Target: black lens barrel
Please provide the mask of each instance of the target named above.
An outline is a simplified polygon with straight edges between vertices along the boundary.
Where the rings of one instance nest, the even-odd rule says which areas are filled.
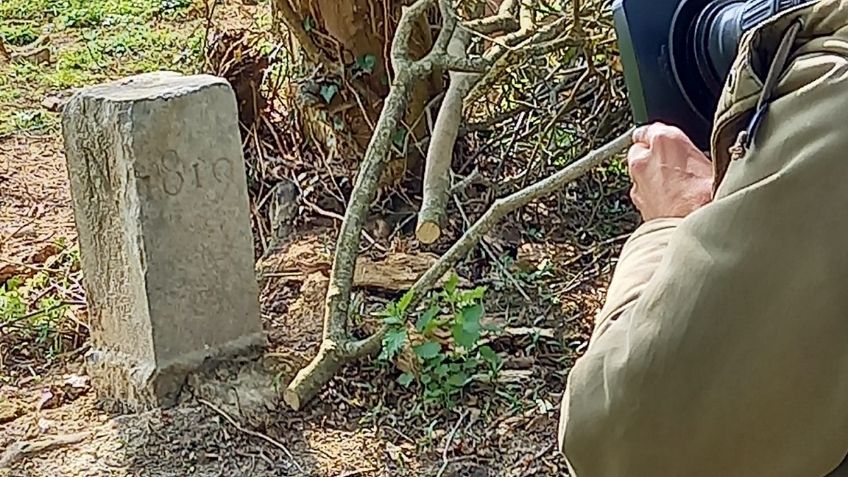
[[[765,20],[783,11],[809,2],[809,0],[750,0],[746,1],[718,0],[706,6],[696,22],[695,32],[696,38],[695,45],[706,50],[696,53],[698,66],[709,87],[714,90],[721,87],[736,55],[742,35]]]

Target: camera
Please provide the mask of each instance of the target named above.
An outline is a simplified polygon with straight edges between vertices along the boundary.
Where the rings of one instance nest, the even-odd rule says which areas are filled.
[[[613,17],[631,109],[637,124],[659,121],[676,126],[685,132],[700,149],[708,150],[712,123],[719,97],[738,50],[739,43],[744,33],[778,13],[811,2],[806,0],[613,0]]]

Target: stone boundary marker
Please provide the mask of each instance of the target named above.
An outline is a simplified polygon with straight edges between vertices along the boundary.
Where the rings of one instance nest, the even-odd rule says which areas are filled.
[[[93,348],[87,360],[93,384],[103,397],[135,410],[174,404],[188,375],[207,364],[234,357],[255,355],[265,343],[260,319],[246,179],[234,92],[224,79],[206,75],[185,76],[167,71],[143,74],[81,90],[71,98],[63,110],[62,125],[90,317]]]

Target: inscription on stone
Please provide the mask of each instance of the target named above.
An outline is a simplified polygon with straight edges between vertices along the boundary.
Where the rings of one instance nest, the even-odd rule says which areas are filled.
[[[192,158],[185,160],[179,156],[176,151],[168,150],[161,157],[155,166],[155,174],[138,173],[137,177],[142,180],[147,191],[151,192],[156,189],[169,196],[176,196],[185,191],[207,187],[226,187],[233,180],[233,160],[226,157],[220,157],[211,161],[200,158]]]

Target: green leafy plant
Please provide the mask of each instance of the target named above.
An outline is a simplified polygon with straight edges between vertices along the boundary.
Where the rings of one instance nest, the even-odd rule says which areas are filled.
[[[418,373],[404,372],[397,379],[402,386],[409,387],[418,382],[425,400],[438,403],[446,407],[452,407],[467,385],[478,375],[495,376],[502,365],[501,359],[493,349],[481,341],[485,331],[494,331],[481,323],[485,312],[483,303],[486,287],[479,287],[469,290],[458,289],[458,278],[454,274],[445,284],[441,291],[429,297],[423,311],[415,321],[414,329],[415,339],[411,349],[417,364]],[[410,342],[410,330],[406,318],[412,295],[406,294],[396,303],[389,303],[384,314],[384,323],[390,327],[384,338],[380,360],[394,360]]]
[[[38,34],[31,24],[24,24],[22,25],[8,25],[0,26],[0,35],[5,42],[14,46],[21,47],[33,42],[38,38]]]

